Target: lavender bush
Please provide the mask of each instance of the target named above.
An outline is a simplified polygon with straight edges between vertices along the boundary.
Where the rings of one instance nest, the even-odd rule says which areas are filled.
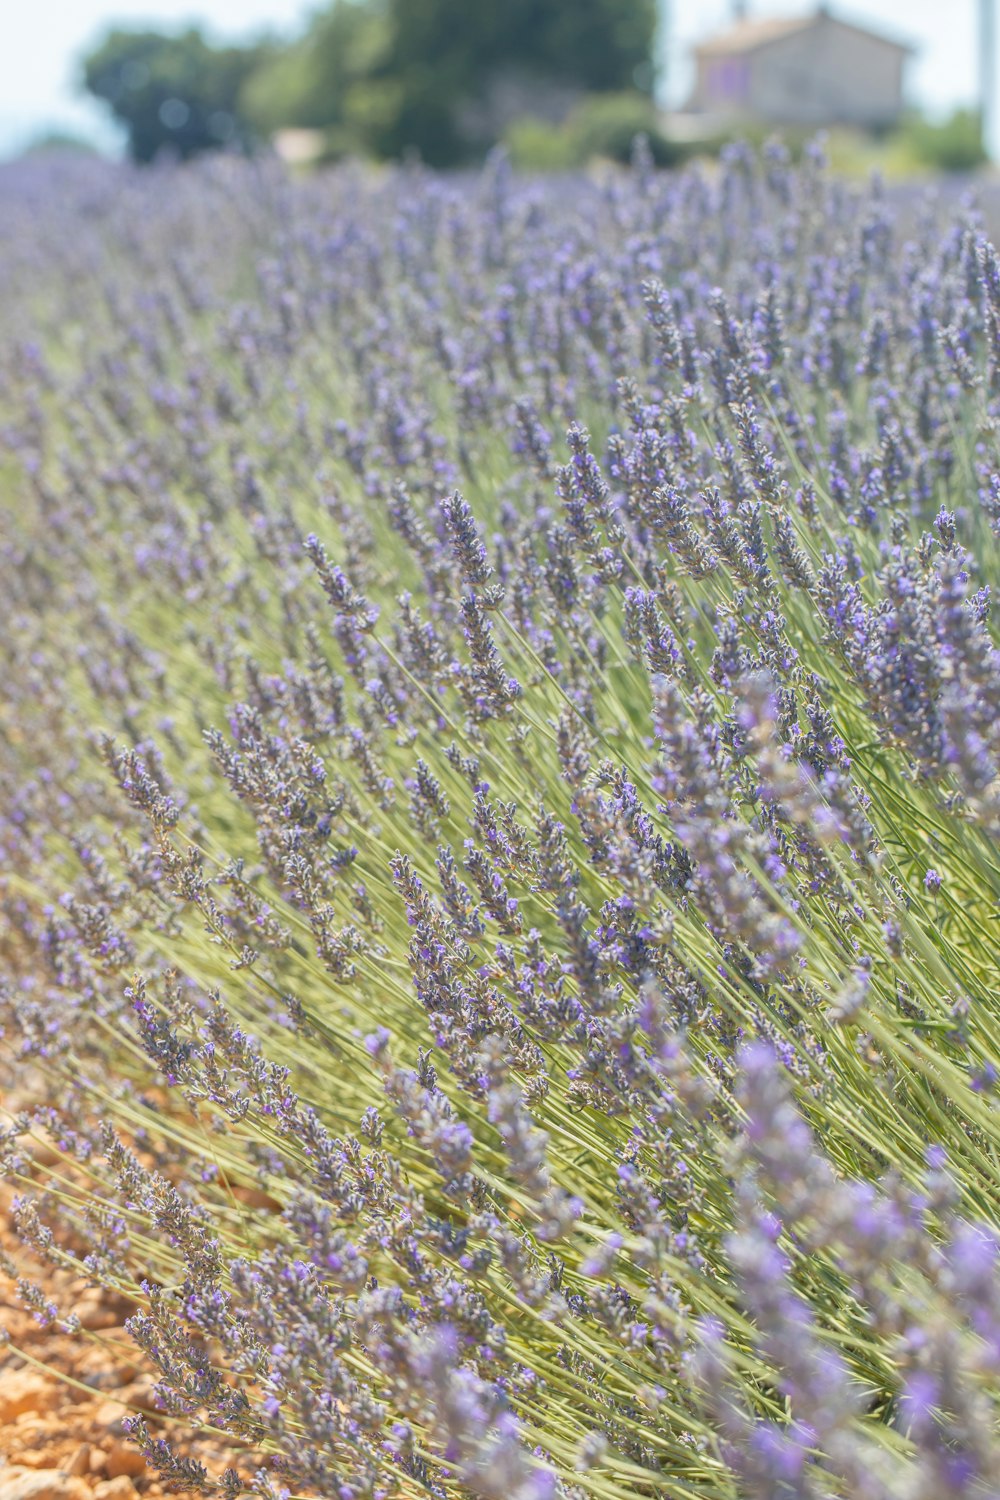
[[[989,611],[1000,572],[1000,264],[974,205],[899,219],[884,197],[827,180],[818,151],[793,170],[780,148],[729,152],[717,177],[654,175],[640,147],[630,174],[541,185],[513,178],[501,157],[473,181],[347,170],[296,184],[270,166],[226,161],[135,177],[97,164],[10,169],[0,184],[4,690],[0,721],[4,1050],[14,1078],[44,1078],[43,1104],[6,1117],[0,1148],[26,1243],[133,1300],[129,1331],[155,1369],[166,1431],[224,1435],[234,1461],[221,1475],[133,1421],[148,1458],[182,1487],[236,1494],[387,1497],[935,1500],[1000,1494],[999,980],[1000,662]],[[42,1321],[74,1322],[22,1274],[20,1293]]]

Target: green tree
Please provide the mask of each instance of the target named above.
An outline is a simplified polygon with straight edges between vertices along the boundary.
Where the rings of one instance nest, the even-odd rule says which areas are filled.
[[[462,107],[479,98],[490,80],[512,73],[534,81],[540,90],[554,82],[597,91],[652,88],[651,58],[656,21],[656,0],[507,0],[502,4],[471,4],[466,0],[388,0],[392,41],[386,68],[400,79],[400,108],[382,145],[393,152],[417,144],[430,160],[446,164],[461,158],[469,144],[462,127]]]
[[[656,0],[505,0],[504,5],[469,4],[467,0],[388,0],[393,34],[392,64],[403,71],[411,63],[439,67],[466,88],[500,67],[516,67],[542,77],[569,81],[589,90],[622,90],[637,86],[636,70],[642,70],[638,86],[648,88],[652,80],[648,70],[656,23]]]
[[[981,117],[978,111],[958,108],[947,120],[937,123],[918,117],[909,123],[902,132],[903,138],[921,164],[939,171],[960,173],[972,171],[981,166],[989,159],[984,140]]]
[[[229,145],[246,145],[250,134],[240,104],[240,94],[247,79],[269,53],[267,45],[247,47],[213,47],[196,28],[172,36],[155,31],[112,30],[83,64],[83,82],[88,91],[106,103],[127,132],[129,151],[134,160],[147,163],[166,150],[184,159],[203,151]]]
[[[415,146],[432,165],[451,165],[484,150],[508,125],[490,107],[492,85],[515,76],[540,99],[553,89],[613,92],[652,88],[651,58],[656,15],[655,0],[429,0],[336,0],[314,20],[303,39],[265,64],[247,82],[242,97],[246,115],[262,132],[289,125],[329,129],[357,148],[393,157]]]
[[[357,124],[361,134],[364,126],[354,120],[356,94],[384,68],[390,35],[388,16],[384,0],[338,0],[318,15],[301,40],[275,53],[250,75],[241,93],[241,107],[247,119],[262,133],[270,133],[283,126],[320,129]]]

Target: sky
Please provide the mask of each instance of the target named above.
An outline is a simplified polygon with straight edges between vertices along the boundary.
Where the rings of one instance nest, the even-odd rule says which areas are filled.
[[[80,58],[111,24],[177,27],[188,21],[202,24],[216,40],[242,39],[266,29],[291,35],[317,5],[306,0],[0,0],[0,157],[15,153],[32,139],[53,130],[71,131],[111,150],[120,142],[100,105],[80,95],[75,82]],[[833,14],[873,26],[918,48],[909,65],[908,91],[911,101],[939,115],[976,100],[976,0],[832,0]],[[669,59],[666,82],[668,104],[682,104],[691,78],[689,55],[692,44],[719,29],[731,15],[731,0],[660,0],[667,23],[662,51]],[[815,7],[798,0],[748,0],[750,16],[800,14]],[[499,4],[504,0],[468,0],[472,3]],[[1000,157],[1000,137],[993,144],[995,156]]]

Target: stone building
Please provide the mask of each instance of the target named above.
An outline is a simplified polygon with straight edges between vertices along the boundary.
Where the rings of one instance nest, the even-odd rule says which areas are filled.
[[[696,82],[687,110],[723,119],[746,118],[776,125],[813,127],[844,124],[873,129],[893,125],[904,109],[903,79],[905,63],[913,48],[859,25],[841,21],[822,6],[812,14],[794,18],[741,21],[695,48]]]

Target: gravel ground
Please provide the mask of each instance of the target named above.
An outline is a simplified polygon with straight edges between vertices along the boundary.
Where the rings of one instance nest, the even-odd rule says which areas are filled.
[[[19,1273],[40,1286],[65,1315],[73,1311],[81,1321],[81,1333],[71,1336],[52,1326],[45,1328],[19,1302],[14,1281],[0,1270],[0,1500],[155,1500],[167,1492],[123,1433],[123,1417],[141,1411],[154,1435],[173,1436],[158,1417],[151,1397],[152,1379],[139,1369],[138,1352],[122,1325],[133,1309],[131,1304],[28,1255],[13,1229],[11,1189],[0,1185],[0,1247],[15,1263]],[[226,1466],[226,1454],[200,1443],[195,1454],[216,1474]],[[195,1453],[190,1445],[178,1444],[178,1451]]]

